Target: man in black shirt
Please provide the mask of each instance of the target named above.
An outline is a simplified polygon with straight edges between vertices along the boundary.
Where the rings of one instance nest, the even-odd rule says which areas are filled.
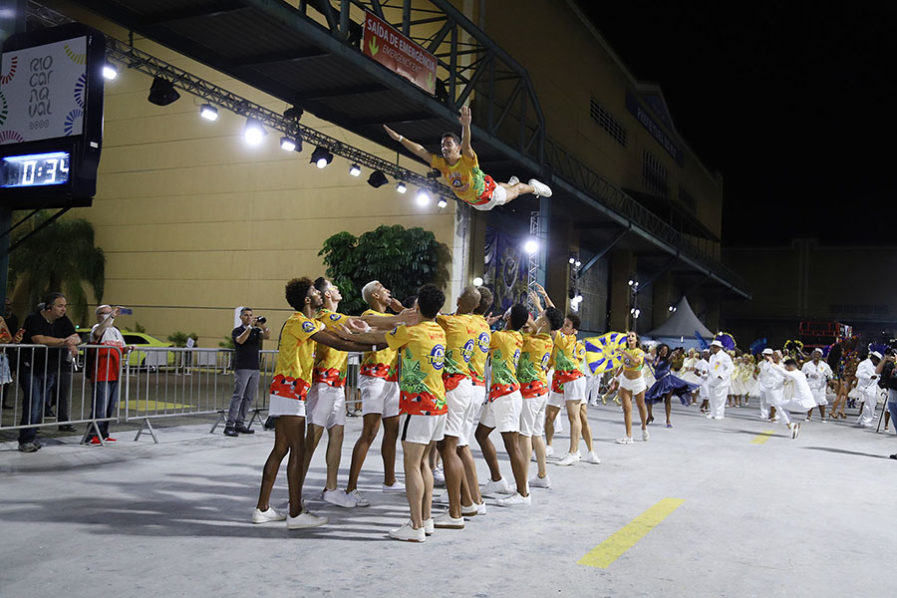
[[[236,436],[240,433],[251,434],[255,432],[245,425],[245,418],[257,391],[259,375],[259,354],[262,340],[271,337],[265,322],[259,322],[250,307],[244,307],[240,314],[241,324],[231,332],[235,348],[233,369],[235,378],[234,392],[230,404],[224,434],[230,436]]]
[[[65,316],[67,304],[65,297],[60,293],[50,293],[44,300],[43,309],[25,318],[23,343],[46,345],[47,349],[35,348],[21,350],[21,360],[24,366],[20,376],[20,382],[23,392],[23,407],[21,425],[33,425],[42,423],[44,406],[48,398],[48,391],[58,379],[61,364],[65,367],[63,357],[65,350],[74,355],[77,351],[77,346],[81,341],[72,324]],[[37,427],[20,428],[19,437],[19,450],[23,452],[35,452],[42,446],[36,441]]]

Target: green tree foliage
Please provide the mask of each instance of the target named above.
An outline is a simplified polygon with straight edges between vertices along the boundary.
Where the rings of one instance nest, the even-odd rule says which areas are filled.
[[[198,336],[194,331],[188,334],[184,332],[180,331],[176,331],[171,334],[167,336],[167,340],[172,343],[173,343],[175,347],[186,347],[187,341],[188,338],[192,338],[194,341],[198,340]]]
[[[43,294],[53,291],[64,292],[70,307],[69,316],[77,324],[88,324],[88,298],[84,287],[85,283],[90,287],[97,302],[102,302],[105,279],[105,258],[103,250],[94,246],[95,234],[93,226],[89,221],[79,218],[63,218],[54,221],[30,237],[10,254],[10,286],[25,285],[28,295],[28,306],[34,306]],[[13,237],[13,242],[22,238],[50,217],[45,210],[35,214],[30,224],[19,227]]]
[[[367,307],[360,295],[362,286],[372,280],[378,280],[391,290],[394,297],[401,299],[415,293],[422,284],[431,283],[442,285],[448,279],[444,265],[449,259],[448,249],[436,240],[434,234],[419,227],[407,229],[399,225],[387,226],[383,225],[358,237],[344,231],[336,234],[327,239],[318,255],[323,256],[327,277],[340,288],[343,299],[340,305],[340,312],[359,315]]]

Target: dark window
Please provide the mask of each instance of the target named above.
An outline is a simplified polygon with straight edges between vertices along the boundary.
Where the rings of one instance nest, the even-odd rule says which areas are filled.
[[[666,169],[658,158],[650,152],[646,150],[644,153],[643,166],[643,184],[646,192],[655,196],[664,197],[668,197],[668,177]]]

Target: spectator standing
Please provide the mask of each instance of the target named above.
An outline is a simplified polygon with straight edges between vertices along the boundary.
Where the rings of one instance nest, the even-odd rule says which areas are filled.
[[[0,349],[0,390],[0,394],[2,394],[2,409],[12,409],[12,405],[8,404],[4,387],[13,381],[10,365],[10,360],[5,349]],[[17,343],[21,341],[23,332],[16,329],[17,323],[17,318],[11,322],[0,316],[0,344],[7,344],[11,342]]]
[[[111,348],[90,350],[85,368],[85,376],[93,382],[93,397],[91,418],[103,419],[113,417],[118,405],[119,395],[119,385],[122,354],[132,349],[125,347],[124,339],[119,329],[114,326],[114,318],[120,314],[121,307],[113,308],[109,305],[100,305],[96,310],[97,323],[91,329],[90,344],[104,345]],[[102,440],[114,442],[116,439],[109,436],[109,420],[96,423]],[[91,423],[83,442],[87,444],[100,445],[101,441]]]
[[[234,390],[230,403],[224,434],[228,436],[237,436],[241,433],[248,434],[255,433],[245,423],[247,413],[255,397],[258,385],[260,364],[259,355],[261,349],[262,339],[270,339],[270,332],[265,321],[259,322],[259,318],[254,316],[252,308],[244,307],[240,313],[241,324],[231,332],[235,347],[234,362]]]
[[[36,348],[22,351],[23,369],[19,380],[23,391],[23,407],[21,421],[21,426],[29,426],[20,429],[18,440],[20,452],[35,452],[42,447],[36,439],[37,433],[36,425],[42,422],[44,409],[50,390],[56,381],[64,352],[76,353],[80,339],[71,323],[65,316],[67,306],[66,297],[59,292],[47,294],[42,308],[25,318],[23,338],[24,343],[45,345],[48,349]]]

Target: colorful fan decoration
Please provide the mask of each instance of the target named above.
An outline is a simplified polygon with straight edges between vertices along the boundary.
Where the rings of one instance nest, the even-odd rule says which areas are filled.
[[[803,341],[797,340],[789,340],[784,344],[783,348],[785,353],[793,357],[797,357],[799,355],[803,353],[804,345]]]
[[[609,332],[603,335],[584,339],[586,351],[586,362],[593,373],[601,373],[615,369],[622,364],[622,351],[626,348],[627,334],[618,332]]]
[[[752,354],[757,354],[762,352],[768,345],[766,337],[755,340],[751,343],[749,347],[749,352]]]
[[[719,332],[714,339],[720,342],[723,346],[725,350],[730,351],[734,351],[736,347],[736,342],[733,335],[729,333],[725,332]]]

